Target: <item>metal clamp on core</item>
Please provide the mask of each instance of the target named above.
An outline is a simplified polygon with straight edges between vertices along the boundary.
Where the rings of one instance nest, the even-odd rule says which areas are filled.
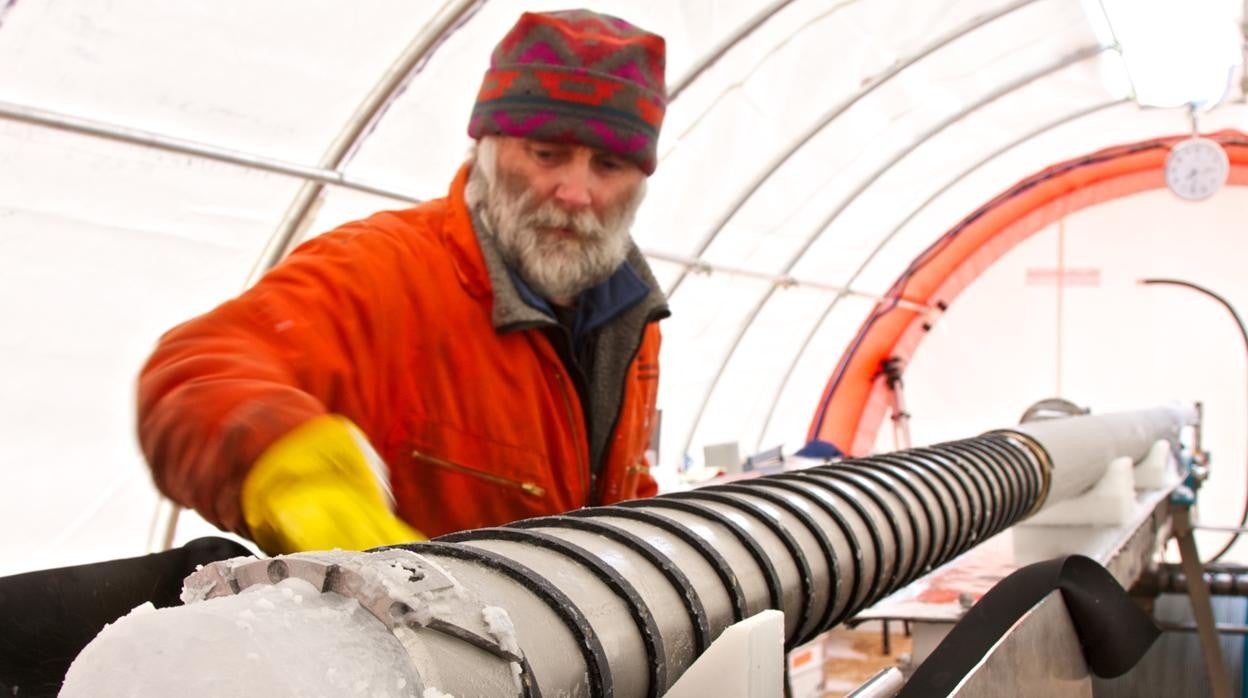
[[[302,579],[323,593],[332,592],[354,600],[393,632],[400,627],[429,629],[455,637],[510,662],[521,662],[522,658],[514,647],[505,647],[491,631],[482,610],[486,607],[440,567],[422,556],[404,549],[386,549],[373,552],[333,551],[285,555],[269,559],[240,558],[213,563],[192,574],[184,583],[183,603],[190,603],[239,593],[252,586],[276,584],[288,578]]]

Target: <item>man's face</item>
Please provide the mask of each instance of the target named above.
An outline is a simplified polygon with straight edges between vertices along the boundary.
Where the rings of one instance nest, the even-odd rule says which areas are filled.
[[[490,146],[478,148],[477,176],[483,177],[487,186],[482,213],[496,237],[502,256],[536,292],[555,303],[566,304],[584,290],[606,279],[624,259],[629,245],[629,229],[644,194],[645,175],[629,160],[584,146],[499,137]]]

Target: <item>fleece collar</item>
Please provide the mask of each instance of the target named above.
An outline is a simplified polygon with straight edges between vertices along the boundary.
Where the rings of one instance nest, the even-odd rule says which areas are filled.
[[[579,347],[582,339],[644,300],[649,294],[651,289],[640,277],[629,261],[625,260],[610,277],[581,293],[577,300],[577,310],[572,329],[574,343]],[[507,272],[520,300],[530,307],[539,311],[554,321],[556,316],[548,301],[535,293],[514,269],[508,267]]]

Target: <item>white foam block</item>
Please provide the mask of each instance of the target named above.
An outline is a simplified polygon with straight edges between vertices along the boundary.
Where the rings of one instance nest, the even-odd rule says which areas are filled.
[[[1103,477],[1085,493],[1053,504],[1018,525],[1022,527],[1036,526],[1105,525],[1122,525],[1128,522],[1134,508],[1135,486],[1132,458],[1124,456],[1114,460],[1109,464]]]
[[[785,657],[784,652],[784,613],[777,610],[764,610],[757,614],[729,626],[689,668],[665,695],[665,698],[702,698],[706,696],[716,696],[720,698],[773,698],[783,695]]]
[[[1178,477],[1169,466],[1171,462],[1171,451],[1169,442],[1165,440],[1159,440],[1154,443],[1149,452],[1134,468],[1135,488],[1142,490],[1155,490],[1165,488]]]

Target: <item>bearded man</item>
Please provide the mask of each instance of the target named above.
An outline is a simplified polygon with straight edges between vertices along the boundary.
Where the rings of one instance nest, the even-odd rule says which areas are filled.
[[[476,145],[444,197],[408,210],[379,213],[309,240],[239,297],[166,333],[139,380],[139,436],[157,485],[167,496],[220,526],[253,539],[268,553],[331,548],[362,549],[655,494],[645,454],[654,425],[660,335],[656,321],[668,315],[668,306],[628,231],[656,162],[656,143],[665,105],[663,39],[621,20],[587,11],[524,14],[494,51],[467,128]]]

